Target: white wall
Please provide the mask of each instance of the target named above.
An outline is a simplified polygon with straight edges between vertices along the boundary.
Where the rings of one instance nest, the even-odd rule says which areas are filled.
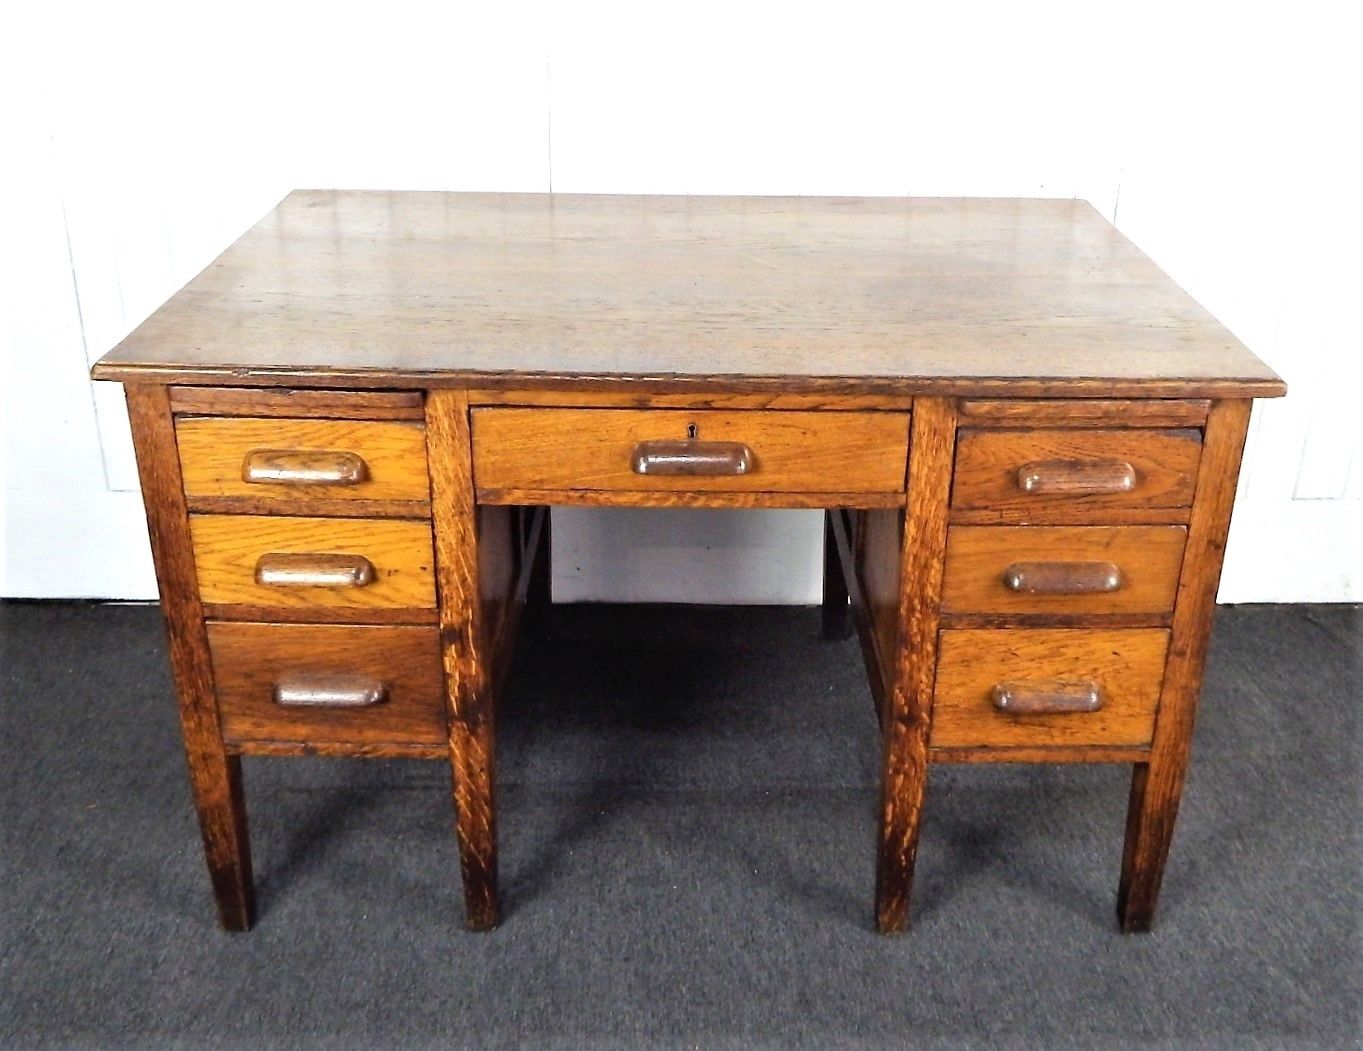
[[[42,4],[0,31],[3,167],[4,546],[0,595],[152,597],[154,589],[120,391],[85,381],[85,369],[294,186],[593,191],[1084,196],[1289,380],[1291,396],[1257,407],[1221,596],[1229,602],[1363,599],[1358,413],[1360,335],[1351,315],[1362,280],[1357,109],[1363,90],[1342,6],[1171,3],[843,4],[827,8],[789,4],[286,4]],[[816,513],[601,512],[558,512],[556,595],[561,598],[812,602],[817,597],[820,524]]]

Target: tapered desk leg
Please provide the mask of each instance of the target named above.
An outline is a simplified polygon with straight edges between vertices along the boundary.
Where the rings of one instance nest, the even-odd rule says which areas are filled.
[[[126,393],[153,554],[168,635],[169,652],[178,702],[190,779],[221,925],[231,931],[247,931],[254,921],[254,899],[249,842],[238,757],[227,753],[221,735],[207,638],[189,534],[188,516],[167,387],[129,384]]]
[[[1209,413],[1171,631],[1170,645],[1149,762],[1134,767],[1118,901],[1119,923],[1124,932],[1150,931],[1187,769],[1197,701],[1200,693],[1217,590],[1251,404],[1248,400],[1215,401]]]
[[[494,704],[490,656],[480,588],[477,513],[472,474],[470,422],[466,393],[461,390],[436,390],[427,394],[426,423],[431,482],[443,662],[446,678],[450,752],[467,925],[472,930],[491,930],[499,922],[497,880]]]
[[[824,555],[822,609],[822,634],[825,639],[836,640],[848,638],[853,629],[847,584],[833,526],[833,517],[844,513],[838,509],[830,509],[825,512],[824,533]]]
[[[955,438],[955,406],[951,399],[929,398],[914,401],[905,517],[900,568],[898,644],[883,736],[884,756],[876,897],[877,928],[884,934],[903,930],[907,925],[920,818],[928,771],[928,746],[937,649],[938,612],[944,564],[949,495]]]

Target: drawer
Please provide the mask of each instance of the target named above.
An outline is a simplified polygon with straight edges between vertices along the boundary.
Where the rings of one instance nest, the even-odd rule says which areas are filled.
[[[431,528],[428,522],[384,519],[279,517],[232,515],[190,515],[190,526],[201,599],[206,606],[308,611],[324,620],[326,612],[360,614],[380,611],[435,610],[435,594]],[[250,609],[237,613],[219,608],[211,611],[212,615],[252,617]]]
[[[941,632],[930,744],[934,747],[1015,747],[1114,745],[1141,746],[1151,742],[1169,637],[1165,629],[1090,630],[1080,629],[960,629]]]
[[[815,493],[887,493],[903,499],[908,443],[908,414],[885,412],[843,412],[482,408],[472,411],[475,483],[480,490],[518,490],[713,491]]]
[[[228,499],[261,504],[352,503],[391,501],[415,505],[408,512],[425,513],[429,503],[429,486],[423,425],[417,422],[243,418],[179,417],[175,427],[186,493],[193,507],[195,499]]]
[[[1168,614],[1173,608],[1186,537],[1185,526],[952,526],[948,535],[942,605],[944,612],[979,614]]]
[[[224,738],[230,743],[271,741],[322,744],[441,743],[447,738],[438,628],[407,626],[211,623],[207,627]]]
[[[1025,522],[1032,515],[1069,511],[1084,519],[1100,520],[1103,511],[1133,511],[1190,508],[1201,451],[1201,434],[1199,430],[1081,429],[1022,430],[968,429],[960,430],[952,492],[952,509],[989,512],[1000,521]]]

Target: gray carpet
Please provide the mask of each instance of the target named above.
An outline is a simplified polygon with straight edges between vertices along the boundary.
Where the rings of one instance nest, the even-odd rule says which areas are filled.
[[[870,931],[877,736],[855,642],[822,643],[814,610],[559,607],[548,641],[524,644],[502,712],[501,765],[504,926],[489,936],[462,932],[446,768],[437,763],[254,759],[245,766],[261,912],[255,932],[231,937],[216,930],[181,760],[158,610],[146,607],[8,603],[3,615],[0,896],[0,1041],[4,1046],[673,1047],[1356,1047],[1363,987],[1359,610],[1343,607],[1246,607],[1220,611],[1191,774],[1154,934],[1119,936],[1113,912],[1126,794],[1124,768],[939,768],[931,776],[911,934],[887,940]]]

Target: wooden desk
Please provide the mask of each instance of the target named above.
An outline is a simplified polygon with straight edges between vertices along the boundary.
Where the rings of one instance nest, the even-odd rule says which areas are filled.
[[[304,191],[292,194],[95,367],[93,376],[126,384],[193,786],[221,920],[232,931],[252,925],[252,881],[238,757],[255,754],[449,757],[469,927],[488,930],[498,922],[494,728],[497,690],[523,605],[547,601],[549,505],[827,508],[824,629],[859,629],[885,742],[875,918],[882,932],[905,927],[927,767],[934,762],[1121,762],[1134,768],[1117,910],[1124,931],[1149,929],[1180,797],[1250,400],[1285,393],[1282,382],[1085,203],[1071,201],[606,197]]]

